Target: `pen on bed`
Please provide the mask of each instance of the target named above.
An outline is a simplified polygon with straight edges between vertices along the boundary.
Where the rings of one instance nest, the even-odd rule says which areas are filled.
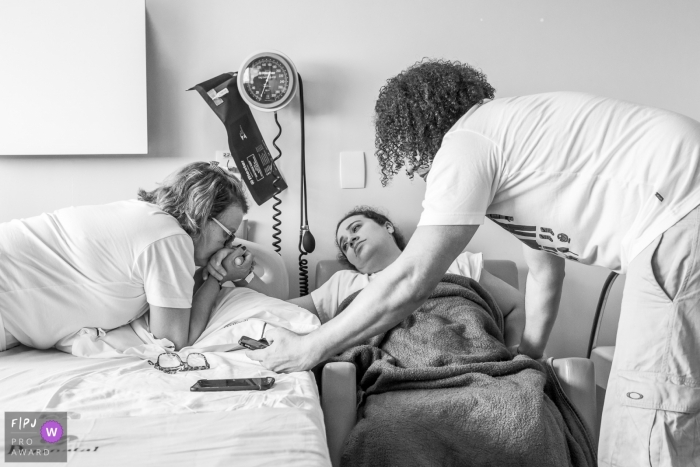
[[[262,340],[264,337],[264,333],[266,325],[266,323],[265,321],[263,327],[260,340]]]

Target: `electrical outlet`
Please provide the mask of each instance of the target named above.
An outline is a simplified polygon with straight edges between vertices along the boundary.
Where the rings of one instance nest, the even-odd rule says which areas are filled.
[[[215,153],[215,160],[220,163],[218,164],[222,167],[226,168],[240,179],[240,173],[236,165],[231,156],[230,151],[224,150],[217,150]]]
[[[226,150],[217,150],[215,153],[215,160],[221,165],[225,167],[227,162],[226,158],[227,159],[231,159],[231,155],[230,151]]]

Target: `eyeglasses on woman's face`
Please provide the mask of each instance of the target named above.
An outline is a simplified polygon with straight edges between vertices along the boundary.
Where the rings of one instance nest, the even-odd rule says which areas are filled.
[[[235,233],[231,231],[226,227],[218,220],[215,218],[211,218],[215,223],[221,227],[221,228],[227,235],[226,239],[224,241],[224,245],[227,245],[236,238]]]

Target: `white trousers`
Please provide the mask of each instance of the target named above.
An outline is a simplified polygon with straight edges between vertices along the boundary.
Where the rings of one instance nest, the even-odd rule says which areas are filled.
[[[630,263],[624,291],[614,359],[605,399],[599,445],[599,465],[620,467],[675,466],[700,466],[700,245],[700,206],[659,237]]]

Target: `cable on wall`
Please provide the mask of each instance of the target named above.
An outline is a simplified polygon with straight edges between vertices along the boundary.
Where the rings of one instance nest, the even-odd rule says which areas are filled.
[[[300,114],[301,120],[301,178],[300,191],[301,195],[300,206],[301,213],[300,217],[299,252],[299,290],[300,296],[306,296],[309,292],[308,287],[308,280],[309,276],[308,269],[308,260],[303,257],[315,250],[315,240],[309,229],[307,202],[306,173],[305,166],[305,122],[303,92],[303,83],[300,75],[297,74],[299,82]]]
[[[275,201],[272,206],[274,213],[272,217],[273,221],[272,228],[274,232],[272,236],[273,240],[272,246],[277,253],[281,255],[281,238],[280,238],[282,231],[280,227],[282,223],[280,217],[282,213],[281,209],[279,207],[282,203],[281,199],[278,196],[281,190],[277,185],[277,183],[281,178],[279,175],[274,179],[273,184],[277,189],[277,193],[272,197]],[[273,159],[273,162],[277,161],[282,155],[281,149],[277,146],[276,142],[280,137],[282,133],[282,126],[279,124],[277,112],[275,110],[274,115],[274,119],[279,131],[272,143],[279,154]]]

